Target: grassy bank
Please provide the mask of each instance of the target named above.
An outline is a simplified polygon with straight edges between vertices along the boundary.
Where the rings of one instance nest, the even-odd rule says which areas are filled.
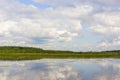
[[[112,51],[96,52],[80,52],[64,51],[59,51],[49,50],[45,50],[37,48],[27,47],[12,47],[8,46],[10,47],[3,46],[5,47],[0,47],[0,60],[32,60],[36,59],[49,58],[120,58],[120,51]]]

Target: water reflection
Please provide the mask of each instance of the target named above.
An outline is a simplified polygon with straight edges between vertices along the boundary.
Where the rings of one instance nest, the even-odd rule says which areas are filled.
[[[2,61],[0,63],[0,80],[119,80],[120,78],[120,59],[41,59],[43,60],[27,61],[14,62]]]

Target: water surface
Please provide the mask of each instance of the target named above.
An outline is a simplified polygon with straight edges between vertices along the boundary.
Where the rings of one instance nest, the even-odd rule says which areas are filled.
[[[0,80],[120,80],[120,59],[40,59],[42,60],[25,61],[0,61]]]

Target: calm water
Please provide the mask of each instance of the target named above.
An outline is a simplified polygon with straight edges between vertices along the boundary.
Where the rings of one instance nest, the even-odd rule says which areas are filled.
[[[0,80],[120,80],[120,59],[43,59],[39,60],[29,61],[11,62],[5,61],[0,61]]]

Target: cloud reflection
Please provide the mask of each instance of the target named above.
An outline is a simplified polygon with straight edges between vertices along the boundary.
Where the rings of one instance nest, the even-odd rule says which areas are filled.
[[[61,67],[54,66],[54,67],[49,66],[48,67],[49,63],[45,63],[36,61],[33,61],[29,62],[19,62],[21,63],[17,62],[13,63],[14,62],[10,63],[13,64],[8,67],[0,68],[0,79],[5,80],[80,80],[81,78],[80,73],[76,72],[72,67],[64,65]],[[5,63],[4,65],[6,65]]]
[[[0,68],[0,79],[3,80],[89,80],[119,80],[120,78],[120,63],[119,65],[120,60],[118,59],[85,59],[87,60],[81,59],[75,60],[67,59],[69,60],[49,59],[41,59],[43,60],[29,61],[11,62],[0,62],[1,67]],[[95,70],[88,70],[90,69],[95,69]],[[99,70],[95,71],[97,69]]]

